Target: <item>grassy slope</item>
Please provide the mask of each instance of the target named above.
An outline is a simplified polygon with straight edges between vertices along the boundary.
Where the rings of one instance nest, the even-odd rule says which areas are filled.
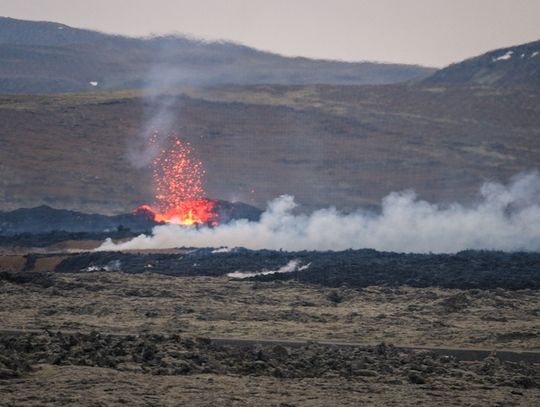
[[[365,204],[375,204],[390,191],[414,187],[423,198],[440,201],[473,198],[480,183],[487,179],[505,179],[518,172],[538,166],[540,146],[537,140],[540,132],[540,91],[482,88],[428,88],[388,85],[384,86],[269,86],[229,87],[187,91],[177,97],[170,108],[175,118],[174,131],[191,142],[205,164],[208,196],[241,200],[263,206],[267,200],[285,193],[295,194],[300,202],[314,206],[335,205],[346,210]],[[56,206],[103,212],[125,211],[151,198],[148,170],[132,168],[127,159],[128,146],[137,138],[149,107],[136,91],[117,93],[67,94],[52,96],[0,95],[0,210],[43,203]]]

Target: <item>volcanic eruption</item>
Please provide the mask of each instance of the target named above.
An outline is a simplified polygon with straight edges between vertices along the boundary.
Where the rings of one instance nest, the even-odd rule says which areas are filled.
[[[152,177],[155,194],[153,205],[144,204],[134,210],[135,213],[144,213],[156,222],[161,223],[171,223],[183,225],[204,225],[215,226],[219,225],[216,207],[216,201],[206,198],[203,186],[202,179],[205,173],[202,162],[195,158],[190,144],[177,137],[171,137],[167,148],[160,146],[158,142],[158,133],[154,132],[149,142],[158,150],[152,162]]]

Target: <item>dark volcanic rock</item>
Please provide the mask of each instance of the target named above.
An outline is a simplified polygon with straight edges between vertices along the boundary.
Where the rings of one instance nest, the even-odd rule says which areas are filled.
[[[276,345],[234,346],[219,345],[208,339],[196,339],[154,334],[134,336],[130,335],[109,335],[96,333],[57,333],[0,334],[0,373],[6,378],[14,377],[29,370],[30,364],[45,363],[61,365],[78,365],[103,367],[126,371],[141,371],[152,374],[182,375],[203,373],[272,376],[287,378],[328,377],[342,376],[347,378],[356,377],[364,381],[380,380],[380,376],[393,381],[408,381],[415,384],[422,384],[440,377],[455,377],[457,372],[469,382],[482,385],[492,384],[523,388],[538,387],[540,372],[532,364],[503,362],[492,356],[474,365],[465,365],[452,358],[431,353],[399,349],[389,345],[382,346],[385,352],[380,352],[380,347],[340,347],[313,343],[297,346],[279,345],[279,352]]]
[[[51,277],[45,273],[33,272],[26,272],[22,273],[18,272],[10,272],[4,271],[0,273],[0,281],[6,281],[15,284],[23,285],[28,284],[35,285],[43,288],[47,288],[55,285],[55,281]]]
[[[293,260],[310,265],[308,269],[289,273],[277,273],[252,277],[259,281],[290,280],[332,287],[346,286],[356,288],[375,285],[427,287],[431,286],[466,289],[492,289],[498,287],[508,289],[540,289],[540,253],[512,253],[481,251],[466,251],[455,254],[410,254],[383,252],[372,250],[350,250],[339,252],[283,252],[279,251],[235,249],[226,253],[213,253],[212,249],[198,249],[182,256],[175,254],[145,254],[114,252],[99,252],[68,255],[54,270],[61,272],[74,272],[105,269],[111,264],[119,264],[119,270],[130,273],[152,272],[180,276],[220,276],[236,271],[276,270]],[[456,311],[467,308],[470,299],[465,296],[446,299],[440,306],[449,311]],[[341,297],[337,291],[328,300],[336,303]],[[31,257],[41,257],[45,255],[27,255],[27,262],[31,263]]]
[[[424,377],[419,373],[414,371],[412,371],[408,376],[409,381],[414,384],[423,384],[426,382]]]
[[[0,244],[8,244],[13,241],[22,246],[27,246],[31,243],[48,242],[48,244],[70,239],[85,239],[109,237],[116,238],[127,237],[142,233],[149,233],[153,227],[159,224],[155,222],[143,213],[126,214],[111,216],[96,214],[90,214],[67,210],[51,208],[45,205],[33,208],[23,208],[7,212],[0,212]],[[216,210],[219,215],[220,222],[225,223],[235,219],[246,219],[254,221],[258,220],[262,212],[260,209],[244,203],[231,203],[226,201],[218,200],[216,204]]]
[[[130,214],[111,216],[96,214],[89,214],[73,211],[60,209],[56,209],[46,206],[40,206],[33,208],[23,208],[7,212],[0,212],[0,235],[8,236],[26,233],[37,234],[56,232],[60,231],[72,233],[82,232],[91,233],[97,233],[117,231],[124,231],[128,229],[134,232],[142,232],[151,230],[155,223],[151,220],[144,216]]]
[[[14,351],[9,352],[5,349],[0,346],[0,380],[10,379],[19,377],[31,370],[30,366],[27,362],[26,358],[18,353],[20,352]]]

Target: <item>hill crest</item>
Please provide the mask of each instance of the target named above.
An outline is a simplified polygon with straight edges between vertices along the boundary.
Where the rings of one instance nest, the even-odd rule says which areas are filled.
[[[167,87],[183,85],[256,84],[387,84],[401,82],[429,75],[435,69],[421,66],[367,62],[347,62],[286,57],[229,42],[207,42],[180,36],[171,36],[144,38],[133,38],[78,29],[54,22],[34,22],[0,17],[0,92],[15,93],[49,93],[110,90],[141,89],[157,83]]]
[[[426,85],[443,85],[450,86],[454,85],[500,86],[525,86],[540,87],[540,40],[524,44],[493,50],[483,54],[443,68],[419,83]]]

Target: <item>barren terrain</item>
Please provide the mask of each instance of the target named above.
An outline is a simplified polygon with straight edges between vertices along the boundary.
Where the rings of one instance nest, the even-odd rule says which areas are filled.
[[[215,88],[204,90],[184,90],[152,99],[152,103],[139,92],[68,94],[52,96],[0,95],[0,173],[0,209],[4,210],[41,204],[102,213],[127,213],[135,207],[152,199],[150,170],[134,167],[127,157],[153,113],[163,105],[175,120],[171,130],[191,143],[206,168],[206,191],[209,197],[249,203],[263,208],[267,201],[283,194],[293,194],[307,209],[332,205],[348,210],[364,205],[376,205],[391,191],[413,188],[425,199],[432,201],[465,201],[477,198],[480,185],[487,180],[505,181],[517,173],[536,168],[540,152],[538,144],[540,93],[536,90],[507,88],[423,87],[400,85],[372,86],[261,86]]]
[[[138,275],[99,272],[93,273],[36,275],[24,283],[2,282],[0,318],[5,329],[37,328],[126,333],[152,332],[185,334],[191,336],[323,340],[368,343],[384,342],[405,345],[527,350],[540,350],[540,297],[537,290],[457,290],[403,287],[393,288],[376,286],[358,290],[326,288],[300,284],[293,281],[260,282],[235,280],[224,277],[170,277],[149,273]]]
[[[199,406],[219,405],[226,406],[262,406],[285,407],[304,406],[323,407],[335,405],[346,406],[371,405],[406,406],[426,405],[435,406],[491,405],[496,406],[535,406],[540,395],[539,390],[527,390],[469,384],[462,380],[452,387],[441,384],[422,385],[371,383],[365,380],[352,380],[344,378],[324,378],[282,379],[268,376],[218,375],[214,374],[171,376],[153,376],[141,373],[119,372],[107,368],[79,366],[58,366],[45,364],[40,366],[27,378],[14,380],[1,386],[2,406],[34,406],[38,404],[47,406],[68,405],[93,406],[176,406],[180,405]]]
[[[69,405],[75,403],[79,405],[207,405],[211,404],[238,405],[293,406],[356,405],[360,402],[379,405],[411,405],[420,402],[432,405],[462,405],[478,399],[497,405],[532,405],[539,392],[537,386],[539,375],[538,368],[521,363],[500,362],[495,355],[477,363],[461,362],[451,358],[426,352],[412,352],[381,344],[374,347],[347,349],[309,344],[299,348],[290,348],[281,345],[240,348],[220,346],[209,341],[176,336],[148,335],[118,337],[96,333],[86,334],[44,333],[0,337],[0,349],[4,351],[2,377],[9,380],[0,389],[4,405]]]
[[[225,277],[172,277],[152,273],[130,274],[118,272],[69,273],[3,272],[0,284],[2,332],[0,336],[0,396],[2,406],[37,405],[201,405],[217,404],[236,406],[311,406],[368,404],[373,405],[456,405],[486,403],[493,405],[534,405],[539,393],[540,369],[530,362],[504,362],[495,355],[474,362],[462,361],[430,352],[397,349],[390,344],[523,351],[540,350],[540,297],[537,290],[461,290],[453,289],[372,286],[363,289],[327,288],[290,281],[261,282],[229,279]],[[205,338],[284,339],[283,345],[270,344],[230,346],[209,341]],[[352,348],[318,345],[316,341],[365,343]],[[287,345],[289,340],[309,340],[305,345]]]

